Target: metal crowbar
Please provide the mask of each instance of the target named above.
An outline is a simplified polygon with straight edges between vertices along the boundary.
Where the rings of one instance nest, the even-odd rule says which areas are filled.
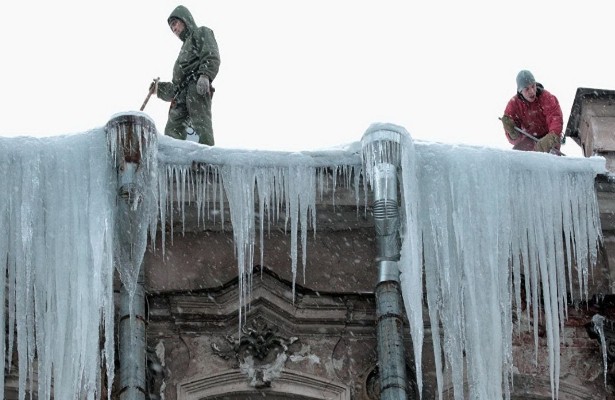
[[[530,134],[521,128],[514,126],[515,131],[516,131],[531,139],[535,142],[539,142],[539,139]],[[561,152],[561,151],[554,147],[548,152],[560,156],[565,156],[565,154]],[[502,120],[501,116],[499,119]]]

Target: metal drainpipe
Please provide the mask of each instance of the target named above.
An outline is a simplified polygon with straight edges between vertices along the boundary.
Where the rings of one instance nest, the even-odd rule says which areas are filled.
[[[403,328],[402,301],[398,263],[400,256],[400,244],[399,229],[400,223],[397,190],[397,165],[399,161],[399,140],[395,141],[400,132],[382,130],[388,126],[371,126],[362,138],[364,160],[373,165],[365,165],[368,177],[371,182],[374,196],[373,207],[374,224],[377,243],[377,261],[379,269],[379,278],[375,289],[377,314],[377,340],[380,388],[380,400],[394,400],[408,399],[408,388],[403,337]]]
[[[137,176],[141,164],[148,161],[143,159],[146,152],[146,146],[152,144],[156,132],[154,124],[144,116],[131,114],[122,114],[110,120],[107,124],[108,141],[114,148],[118,178],[118,206],[117,213],[118,229],[128,232],[136,228],[132,225],[144,191],[141,187]],[[145,298],[143,266],[139,265],[139,271],[131,305],[131,294],[123,282],[120,287],[119,310],[119,357],[120,400],[145,400],[146,392],[146,350],[145,319]],[[123,251],[130,251],[132,243],[121,243],[120,246],[127,246]]]
[[[145,312],[145,296],[143,274],[143,267],[139,274],[138,284],[134,294],[132,311],[134,320],[134,325],[131,330],[130,311],[130,296],[127,289],[122,285],[120,291],[120,313],[119,330],[120,390],[120,400],[144,400],[146,391],[146,355],[145,332],[145,320],[144,316]]]

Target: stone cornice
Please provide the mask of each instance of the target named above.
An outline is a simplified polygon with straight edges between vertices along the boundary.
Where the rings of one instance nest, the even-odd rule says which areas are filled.
[[[325,335],[344,329],[351,329],[354,335],[375,336],[375,301],[373,293],[320,293],[305,289],[299,285],[295,285],[295,300],[291,299],[292,293],[292,283],[283,281],[267,268],[256,268],[252,278],[249,303],[245,317],[248,322],[253,315],[260,315],[264,323],[280,327],[281,332],[291,332],[295,335],[305,334],[318,335]],[[221,287],[211,290],[157,294],[148,294],[148,325],[166,326],[174,333],[179,329],[182,333],[216,332],[223,335],[236,333],[239,325],[238,280],[234,279]]]

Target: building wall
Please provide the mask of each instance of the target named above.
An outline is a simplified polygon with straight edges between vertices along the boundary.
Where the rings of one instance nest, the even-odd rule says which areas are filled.
[[[337,210],[322,208],[316,213],[323,222],[315,235],[309,234],[305,275],[300,260],[296,276],[293,297],[293,274],[290,268],[289,237],[280,227],[273,228],[265,240],[265,262],[261,267],[257,248],[254,272],[250,284],[250,306],[240,311],[246,335],[255,334],[252,341],[239,342],[239,300],[240,286],[230,230],[218,229],[176,233],[171,242],[168,236],[163,256],[161,247],[147,253],[144,261],[148,296],[147,341],[157,373],[152,374],[150,386],[155,393],[162,393],[167,400],[269,397],[278,398],[307,398],[378,399],[378,391],[374,290],[377,279],[374,233],[370,217],[348,205]],[[588,334],[587,325],[600,309],[600,303],[594,296],[609,290],[612,274],[608,263],[612,238],[608,235],[604,250],[591,280],[589,300],[578,298],[569,305],[561,350],[560,399],[606,399],[612,391],[611,381],[605,388],[600,343]],[[520,325],[513,342],[515,380],[513,399],[550,399],[549,361],[546,352],[545,328],[539,324],[539,352],[535,357],[533,328],[524,312],[517,319]],[[425,338],[423,366],[424,382],[423,399],[433,399],[437,390],[429,321],[425,321]],[[411,339],[406,321],[406,358],[411,390],[416,390]],[[269,337],[270,345],[256,345],[258,336]],[[445,384],[445,398],[452,398],[451,382]],[[315,386],[321,389],[320,395],[315,394]]]

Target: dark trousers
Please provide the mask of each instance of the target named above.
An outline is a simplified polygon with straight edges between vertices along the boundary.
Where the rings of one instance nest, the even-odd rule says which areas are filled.
[[[185,129],[187,125],[191,125],[194,130],[199,136],[199,143],[213,146],[214,144],[211,109],[212,100],[211,95],[199,95],[196,90],[196,82],[192,82],[186,89],[185,95],[181,92],[175,102],[173,101],[169,110],[168,120],[165,129],[165,135],[184,140],[186,139],[187,134]]]

